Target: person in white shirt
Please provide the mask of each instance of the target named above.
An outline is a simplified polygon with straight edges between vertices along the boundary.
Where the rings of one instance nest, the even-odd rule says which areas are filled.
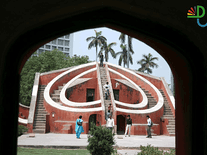
[[[110,86],[107,81],[106,83],[103,87],[105,91],[105,99],[106,101],[109,95],[109,90]]]
[[[106,127],[111,130],[114,128],[114,119],[110,117],[112,116],[110,115],[109,114],[109,118],[108,118]]]
[[[147,117],[147,132],[148,136],[145,138],[152,138],[151,133],[151,120],[149,116],[150,115],[145,116]]]

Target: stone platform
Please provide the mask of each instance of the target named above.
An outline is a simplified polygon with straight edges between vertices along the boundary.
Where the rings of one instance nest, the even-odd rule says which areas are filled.
[[[29,137],[29,134],[21,135],[23,136],[18,137],[18,147],[39,148],[47,148],[66,149],[85,149],[88,144],[87,139],[88,141],[87,134],[81,134],[81,139],[77,139],[75,134],[60,134],[48,133],[46,134],[35,134],[35,137]],[[154,136],[151,138],[146,138],[146,136],[142,136],[132,135],[129,137],[125,137],[122,135],[115,135],[115,141],[116,143],[114,147],[118,149],[118,153],[123,154],[127,153],[127,155],[134,155],[135,153],[140,151],[140,145],[145,146],[149,145],[160,148],[165,150],[174,149],[175,147],[175,137],[173,136]],[[122,138],[123,136],[123,139],[119,139]]]

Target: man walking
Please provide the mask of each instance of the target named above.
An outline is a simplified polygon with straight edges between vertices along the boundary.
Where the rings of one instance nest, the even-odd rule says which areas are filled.
[[[106,127],[112,131],[114,127],[114,120],[111,116],[110,114],[109,117],[110,118],[108,118]]]
[[[127,122],[127,125],[126,124],[125,137],[126,137],[127,131],[128,131],[128,136],[130,137],[131,127],[132,126],[132,119],[130,118],[130,115],[127,116],[127,119],[126,122]],[[129,131],[128,131],[129,130]]]
[[[148,122],[147,126],[148,124],[147,128],[147,132],[148,136],[145,138],[152,138],[151,133],[151,120],[149,116],[147,114],[146,118],[147,116],[147,124]]]
[[[106,83],[103,87],[105,91],[105,97],[106,95],[105,99],[107,100],[107,99],[109,95],[109,89],[110,87],[107,81]]]
[[[108,120],[109,116],[110,114],[111,116],[111,114],[109,109],[106,115],[106,122]]]

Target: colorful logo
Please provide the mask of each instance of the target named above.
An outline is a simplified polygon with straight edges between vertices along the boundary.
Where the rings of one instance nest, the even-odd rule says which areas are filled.
[[[205,8],[202,6],[196,5],[198,6],[194,6],[194,8],[192,7],[188,10],[187,17],[188,18],[197,18],[197,24],[201,27],[206,27],[207,25],[207,23],[204,25],[200,23],[199,19],[203,17],[204,17],[205,13]],[[200,11],[202,11],[202,14],[200,14]]]

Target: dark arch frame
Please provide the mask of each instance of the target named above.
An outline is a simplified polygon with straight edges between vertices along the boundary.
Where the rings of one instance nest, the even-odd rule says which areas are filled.
[[[177,154],[197,154],[199,150],[202,155],[206,150],[205,146],[206,142],[205,119],[205,104],[207,99],[199,96],[203,94],[199,92],[198,93],[199,87],[196,83],[197,82],[206,80],[205,73],[206,69],[204,65],[205,60],[202,53],[206,47],[198,47],[183,33],[171,27],[167,27],[161,22],[155,22],[145,19],[139,19],[131,15],[128,15],[119,10],[108,7],[92,10],[86,11],[82,13],[74,15],[68,18],[57,18],[54,22],[47,21],[46,24],[38,25],[23,33],[17,38],[10,42],[8,40],[9,49],[4,49],[2,53],[4,61],[1,62],[0,78],[1,82],[0,93],[2,94],[0,100],[0,121],[1,125],[0,132],[0,146],[2,151],[7,151],[8,154],[16,154],[17,138],[18,99],[19,85],[19,74],[23,65],[29,56],[39,47],[45,43],[59,36],[79,30],[90,28],[105,26],[128,34],[135,38],[145,42],[159,52],[166,60],[170,66],[174,76],[176,93],[175,97],[176,101],[176,144]],[[199,75],[197,70],[198,67],[205,72]],[[197,51],[196,56],[188,51]],[[193,60],[196,58],[200,58],[195,64]],[[203,88],[199,89],[205,92],[206,83]],[[128,24],[132,21],[136,21],[139,20],[139,22],[133,22],[133,24]],[[179,39],[177,40],[173,39],[175,35]],[[9,135],[4,133],[8,133],[8,126],[10,131]],[[196,137],[198,133],[203,136]],[[68,24],[64,24],[68,21],[72,21]],[[12,142],[6,142],[9,138]],[[116,18],[120,15],[122,18]],[[85,20],[90,17],[89,21]],[[122,20],[123,17],[126,20]],[[200,144],[199,146],[195,144]]]

